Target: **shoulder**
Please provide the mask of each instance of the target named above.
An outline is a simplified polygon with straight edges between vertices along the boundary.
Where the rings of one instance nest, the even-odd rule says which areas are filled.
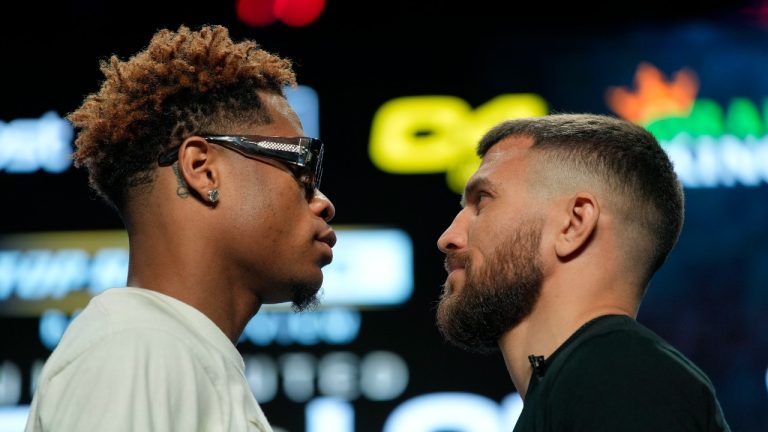
[[[708,430],[704,426],[717,416],[719,409],[711,382],[702,371],[681,353],[648,329],[631,319],[627,318],[584,334],[552,373],[549,397],[552,404],[569,422],[586,421],[588,425],[613,425],[622,430]]]
[[[712,387],[708,378],[691,360],[649,329],[629,317],[616,317],[613,322],[587,332],[575,345],[563,365],[563,372],[572,372],[579,370],[596,373],[607,378],[623,377],[624,382],[628,381],[642,388],[651,388],[651,384],[660,385],[668,384]],[[574,377],[572,373],[565,373],[564,377]]]
[[[145,328],[132,328],[115,332],[62,365],[57,363],[55,373],[43,376],[35,393],[36,415],[42,424],[56,424],[67,430],[174,430],[169,427],[179,421],[176,417],[178,412],[194,412],[185,421],[200,421],[202,416],[217,417],[220,390],[206,363],[200,361],[197,355],[183,342],[169,333]]]
[[[586,331],[576,342],[562,363],[558,376],[562,382],[583,383],[590,383],[592,387],[604,385],[631,387],[635,394],[647,391],[655,393],[660,389],[684,387],[687,391],[693,387],[710,388],[711,383],[704,373],[685,356],[653,332],[629,317],[616,317],[610,322],[603,322],[594,328]]]
[[[189,350],[183,348],[195,346],[190,329],[176,316],[170,311],[163,309],[161,304],[139,291],[125,288],[111,290],[94,297],[84,310],[74,319],[67,329],[58,345],[46,362],[43,377],[59,374],[63,369],[74,367],[89,361],[130,358],[134,361],[143,357],[158,359],[172,347],[178,356]]]
[[[141,385],[151,382],[159,386],[170,381],[182,379],[198,370],[205,372],[205,362],[196,350],[191,347],[183,338],[178,338],[174,333],[151,327],[133,327],[120,329],[113,332],[70,357],[64,358],[51,358],[41,381],[41,386],[48,384],[69,387],[89,382],[88,386]]]
[[[33,402],[35,422],[62,425],[63,430],[202,430],[213,430],[232,421],[223,417],[228,403],[234,400],[227,390],[232,382],[244,387],[241,370],[234,358],[237,349],[229,345],[230,352],[222,349],[222,345],[231,344],[216,326],[188,307],[165,301],[140,292],[131,294],[127,291],[96,298],[72,324],[60,344],[45,364]],[[243,397],[245,401],[242,405],[255,404],[251,397]],[[220,426],[202,427],[212,421]],[[177,415],[184,411],[183,419]]]
[[[108,385],[136,380],[151,380],[156,383],[165,383],[199,370],[198,379],[215,379],[218,368],[224,367],[219,360],[221,356],[218,350],[209,349],[208,342],[197,330],[199,325],[155,298],[154,294],[138,289],[121,288],[108,291],[94,298],[85,309],[70,325],[61,341],[46,362],[39,380],[39,386],[44,390],[48,387],[81,385],[85,382],[93,381],[93,385]]]

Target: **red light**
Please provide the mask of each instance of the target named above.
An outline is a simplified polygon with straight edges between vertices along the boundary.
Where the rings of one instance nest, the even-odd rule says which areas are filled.
[[[308,25],[315,21],[321,14],[325,6],[325,0],[238,0],[236,6],[237,16],[245,24],[258,27],[266,26],[272,24],[275,20],[279,20],[288,26],[299,27]]]
[[[256,27],[266,26],[273,23],[276,19],[274,11],[274,0],[238,0],[236,6],[237,17],[244,23]]]
[[[305,26],[312,23],[319,17],[323,10],[325,5],[325,0],[275,0],[274,7],[274,13],[281,21],[290,26],[297,27]]]

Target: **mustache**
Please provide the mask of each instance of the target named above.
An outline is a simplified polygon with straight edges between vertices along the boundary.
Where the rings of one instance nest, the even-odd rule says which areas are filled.
[[[466,269],[469,265],[471,261],[470,256],[468,252],[450,252],[446,254],[444,261],[444,267],[447,273],[453,269],[462,268]]]

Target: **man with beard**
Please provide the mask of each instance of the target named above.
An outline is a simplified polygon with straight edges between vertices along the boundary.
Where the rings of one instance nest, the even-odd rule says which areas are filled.
[[[683,193],[670,161],[654,137],[641,127],[609,116],[586,114],[560,114],[541,117],[508,121],[497,125],[482,138],[477,149],[483,163],[466,184],[461,210],[438,241],[448,274],[437,312],[438,327],[447,340],[462,348],[480,353],[500,350],[514,385],[524,399],[524,408],[514,431],[729,431],[709,378],[691,361],[635,319],[650,278],[664,262],[679,236],[683,221]]]
[[[301,122],[284,97],[283,88],[296,83],[290,62],[263,50],[254,41],[233,42],[224,26],[205,26],[196,32],[182,25],[177,31],[160,30],[145,49],[124,62],[115,56],[101,66],[106,77],[99,91],[86,97],[82,105],[67,117],[79,130],[74,158],[77,165],[87,168],[91,187],[117,211],[126,226],[130,245],[127,287],[112,288],[95,297],[71,324],[42,370],[27,425],[26,431],[272,431],[246,380],[243,360],[235,346],[245,326],[264,304],[292,301],[297,310],[313,306],[323,279],[321,268],[331,262],[335,236],[328,223],[334,216],[334,206],[319,190],[323,145],[318,139],[304,137]]]

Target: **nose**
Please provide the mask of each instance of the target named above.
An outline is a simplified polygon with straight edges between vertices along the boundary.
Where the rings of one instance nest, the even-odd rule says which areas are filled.
[[[331,200],[318,189],[315,189],[309,204],[313,213],[322,218],[327,222],[331,221],[335,215],[335,208]]]
[[[439,238],[437,242],[437,246],[440,251],[444,253],[466,247],[467,240],[466,231],[466,222],[462,216],[464,212],[463,210],[458,213],[451,224],[443,233]]]

